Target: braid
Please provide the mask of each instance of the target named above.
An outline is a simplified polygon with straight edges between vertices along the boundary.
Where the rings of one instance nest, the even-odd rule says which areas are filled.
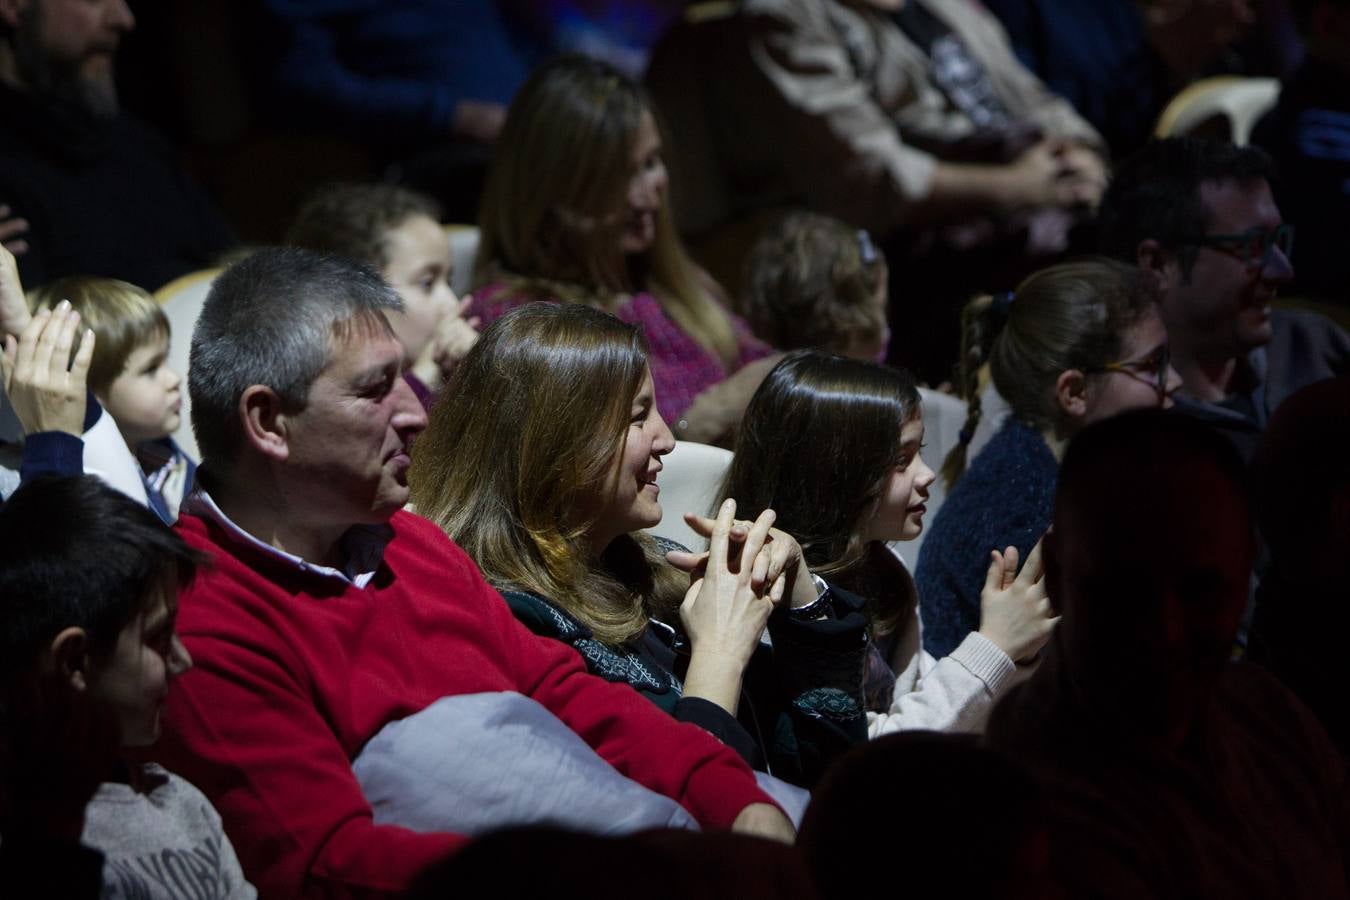
[[[967,403],[968,413],[959,434],[958,442],[944,459],[940,473],[949,491],[965,471],[969,446],[982,415],[981,390],[982,384],[980,373],[987,363],[996,337],[1006,320],[1009,295],[979,295],[967,303],[962,313],[962,333],[958,373],[958,388],[960,395]]]

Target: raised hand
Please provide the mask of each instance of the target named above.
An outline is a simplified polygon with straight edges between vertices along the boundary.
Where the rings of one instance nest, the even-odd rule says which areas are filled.
[[[0,335],[17,335],[23,332],[31,318],[19,277],[17,262],[13,254],[5,245],[0,244]]]
[[[30,226],[27,220],[14,215],[12,209],[6,204],[0,203],[0,245],[16,256],[25,252],[30,248],[23,236],[28,232]]]
[[[33,316],[17,340],[12,334],[4,336],[3,373],[5,389],[11,404],[26,434],[48,431],[62,431],[78,436],[82,433],[86,407],[87,376],[93,354],[95,339],[93,331],[85,329],[73,362],[71,352],[80,323],[80,315],[63,300],[54,310],[44,310]]]
[[[463,318],[463,311],[468,308],[471,298],[467,296],[459,300],[457,309],[443,319],[433,340],[432,356],[443,380],[449,379],[458,363],[469,351],[477,340],[479,335],[477,328],[480,323],[479,317]]]
[[[999,647],[1015,662],[1029,661],[1038,653],[1049,639],[1058,618],[1051,615],[1052,610],[1045,590],[1040,541],[1037,542],[1019,573],[1018,568],[1018,550],[1011,546],[1001,553],[993,550],[981,598],[981,621],[979,633]]]

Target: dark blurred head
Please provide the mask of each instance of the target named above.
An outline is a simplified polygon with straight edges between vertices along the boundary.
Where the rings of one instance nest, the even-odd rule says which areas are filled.
[[[1102,252],[1145,269],[1159,286],[1161,312],[1173,346],[1173,356],[1181,359],[1235,356],[1271,341],[1271,305],[1280,286],[1293,279],[1292,245],[1273,241],[1284,224],[1269,183],[1274,171],[1271,158],[1260,148],[1186,137],[1153,141],[1119,164],[1104,196],[1099,215],[1099,244]]]
[[[1070,443],[1060,471],[1053,528],[1045,547],[1048,592],[1064,616],[1054,642],[1065,668],[1091,707],[1108,711],[1130,732],[1166,738],[1182,736],[1209,696],[1230,655],[1247,598],[1255,546],[1242,463],[1233,447],[1213,430],[1185,416],[1149,410],[1129,413],[1087,428]]]
[[[1048,847],[1039,792],[1031,777],[1008,758],[978,746],[972,736],[907,731],[866,743],[839,760],[814,792],[799,833],[798,845],[823,898],[846,900],[893,895],[902,884],[904,896],[1036,898],[1055,896],[1048,874]]]
[[[1305,387],[1285,400],[1271,418],[1253,460],[1252,481],[1258,523],[1278,569],[1289,577],[1316,583],[1330,583],[1350,576],[1350,467],[1346,462],[1350,445],[1350,377],[1340,377]]]
[[[78,105],[97,117],[112,117],[119,109],[114,74],[114,60],[121,38],[136,24],[125,0],[30,0],[26,3],[0,4],[0,55],[9,71],[5,80],[12,87]]]
[[[649,900],[748,900],[752,898],[780,898],[784,900],[812,900],[816,895],[796,853],[789,846],[743,835],[660,830],[620,837],[583,834],[542,826],[506,830],[479,839],[452,858],[428,871],[407,895],[408,900],[434,900],[473,892],[468,886],[491,885],[491,895],[498,900],[571,900],[626,900],[637,895]]]

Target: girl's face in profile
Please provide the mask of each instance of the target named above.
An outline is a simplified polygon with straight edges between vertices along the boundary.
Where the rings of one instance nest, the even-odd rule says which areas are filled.
[[[447,317],[458,315],[460,304],[449,283],[454,270],[449,240],[440,225],[428,216],[414,214],[386,234],[385,242],[388,259],[382,274],[404,301],[402,312],[386,311],[386,316],[404,348],[406,358],[410,363],[420,358]]]
[[[888,477],[871,519],[863,528],[863,537],[867,540],[891,541],[912,539],[921,534],[929,488],[935,479],[935,474],[924,461],[921,455],[924,432],[922,416],[917,414],[902,426],[900,433],[901,459]]]
[[[1159,315],[1151,312],[1133,325],[1122,337],[1122,359],[1098,376],[1094,391],[1090,392],[1083,424],[1099,421],[1129,410],[1156,407],[1169,408],[1172,404],[1171,395],[1181,387],[1181,377],[1169,364],[1160,373],[1158,364],[1166,349],[1168,341],[1167,331]]]

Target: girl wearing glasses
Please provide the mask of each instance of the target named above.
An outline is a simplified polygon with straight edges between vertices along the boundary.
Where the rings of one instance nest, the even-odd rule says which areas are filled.
[[[1086,425],[1130,409],[1169,405],[1182,380],[1170,365],[1166,330],[1158,314],[1153,286],[1138,268],[1107,259],[1093,258],[1052,266],[1028,277],[1012,296],[976,298],[966,309],[960,367],[970,412],[958,445],[947,457],[942,472],[951,490],[926,539],[915,571],[925,627],[924,648],[937,657],[951,652],[979,622],[982,564],[992,549],[1013,546],[1024,559],[1049,525],[1059,459],[1069,439]],[[995,388],[1010,407],[1009,416],[966,470],[967,446],[981,418],[981,392],[985,366]]]

